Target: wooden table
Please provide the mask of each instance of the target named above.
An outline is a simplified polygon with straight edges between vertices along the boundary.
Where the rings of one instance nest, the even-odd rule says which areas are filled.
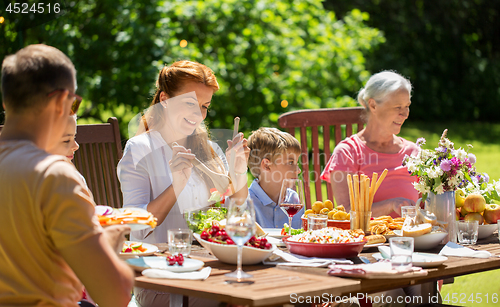
[[[204,281],[153,279],[142,276],[135,277],[135,286],[190,296],[195,296],[234,304],[254,306],[278,306],[289,303],[292,298],[311,296],[356,296],[356,293],[372,293],[405,287],[410,285],[421,284],[448,278],[500,268],[500,257],[491,257],[487,259],[456,257],[451,257],[442,265],[436,268],[427,269],[429,275],[415,278],[397,279],[361,279],[336,277],[327,275],[328,268],[279,267],[259,265],[251,266],[244,266],[244,270],[254,275],[252,284],[234,284],[227,283],[224,274],[234,270],[236,266],[222,263],[203,250],[192,252],[192,257],[203,260],[206,266],[213,267],[210,277]],[[500,256],[500,245],[496,234],[486,239],[481,240],[473,248],[480,250],[488,250],[494,255]],[[372,254],[378,251],[372,248],[361,254],[373,261]],[[442,246],[426,252],[438,253]],[[353,258],[354,263],[359,263],[359,258]]]

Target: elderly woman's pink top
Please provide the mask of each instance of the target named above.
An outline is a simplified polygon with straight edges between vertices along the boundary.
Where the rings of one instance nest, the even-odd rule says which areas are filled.
[[[340,182],[343,178],[330,178],[331,172],[336,171],[361,174],[362,173],[371,178],[374,171],[380,176],[384,169],[388,168],[388,173],[374,197],[375,202],[398,197],[402,197],[416,201],[419,196],[412,183],[417,181],[417,177],[409,175],[406,167],[402,166],[402,162],[405,156],[417,155],[419,148],[415,143],[399,138],[404,143],[402,148],[397,154],[389,154],[376,152],[365,145],[357,135],[353,135],[339,143],[335,148],[333,154],[330,159],[321,175],[321,179],[330,182],[332,179]]]

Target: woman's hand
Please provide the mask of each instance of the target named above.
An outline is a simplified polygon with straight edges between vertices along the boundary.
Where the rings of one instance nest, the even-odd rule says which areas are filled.
[[[226,153],[226,157],[230,168],[232,167],[231,162],[231,156],[233,153],[233,147],[234,149],[235,156],[234,171],[237,173],[245,173],[247,169],[247,164],[250,152],[250,148],[247,146],[248,142],[244,135],[240,132],[231,140],[227,140],[228,146]]]
[[[401,217],[401,206],[415,206],[415,201],[401,197],[395,198],[389,199],[375,203],[373,203],[372,208],[372,217],[376,217],[384,215],[389,215],[393,212],[396,212]]]
[[[172,158],[169,162],[170,167],[172,174],[172,185],[177,197],[186,185],[189,178],[191,174],[193,166],[191,160],[195,158],[195,155],[191,153],[191,150],[179,145],[173,145],[172,148],[173,153]]]

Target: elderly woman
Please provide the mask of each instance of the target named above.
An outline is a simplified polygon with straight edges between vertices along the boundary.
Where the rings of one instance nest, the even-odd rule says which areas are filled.
[[[374,171],[381,174],[384,169],[388,169],[388,174],[375,195],[372,210],[372,216],[390,215],[394,217],[400,215],[400,206],[414,205],[419,196],[412,184],[416,179],[408,174],[407,168],[402,166],[402,160],[407,155],[412,155],[418,153],[418,147],[414,143],[397,136],[404,121],[408,118],[411,94],[411,82],[395,72],[383,71],[372,76],[358,94],[358,101],[366,110],[366,127],[354,135],[344,140],[337,145],[321,176],[322,179],[331,183],[337,204],[350,208],[347,180],[347,174],[364,174],[371,178]]]

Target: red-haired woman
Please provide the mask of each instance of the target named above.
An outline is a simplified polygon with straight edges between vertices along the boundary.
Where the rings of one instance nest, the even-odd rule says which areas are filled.
[[[209,190],[215,186],[208,176],[194,167],[191,162],[196,157],[215,172],[223,174],[233,173],[235,178],[231,178],[236,191],[231,197],[246,198],[248,194],[247,179],[247,159],[250,151],[242,133],[237,134],[232,140],[228,140],[228,149],[225,154],[217,144],[211,141],[210,136],[204,122],[214,94],[219,88],[215,75],[208,67],[199,63],[188,61],[178,61],[160,71],[156,85],[156,91],[152,104],[140,121],[139,133],[128,141],[117,170],[123,194],[124,207],[133,207],[146,209],[158,219],[158,226],[151,232],[147,230],[132,232],[131,239],[152,243],[167,243],[167,229],[188,228],[182,213],[187,211],[208,206]],[[169,294],[150,290],[134,289],[139,306],[168,306]],[[233,143],[235,155],[234,172],[228,172],[229,155],[233,152]],[[197,302],[193,297],[189,305]],[[208,306],[208,302],[204,301],[201,305]]]

